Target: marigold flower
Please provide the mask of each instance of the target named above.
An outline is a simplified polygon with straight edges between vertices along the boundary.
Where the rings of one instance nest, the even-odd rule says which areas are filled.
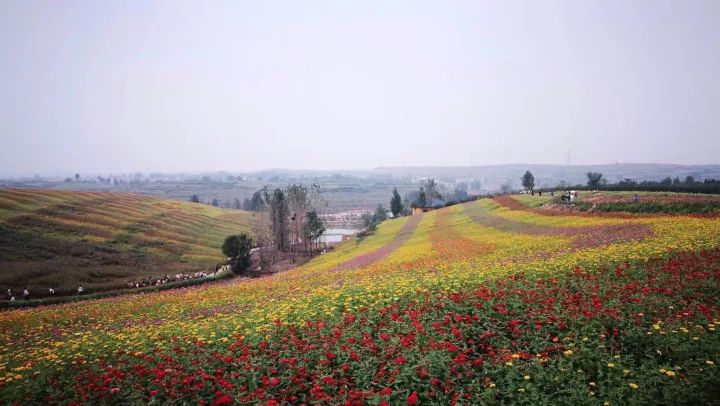
[[[531,379],[532,378],[528,375],[526,375],[522,378],[525,380],[526,380],[526,381]]]
[[[634,383],[630,383],[629,386],[630,387],[635,390],[639,388],[639,386],[638,385]]]
[[[615,364],[613,363],[609,363],[607,364],[608,368],[614,368],[615,366]]]

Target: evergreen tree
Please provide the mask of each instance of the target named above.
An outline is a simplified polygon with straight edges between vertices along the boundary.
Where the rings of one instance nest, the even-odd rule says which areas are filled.
[[[592,188],[596,188],[600,186],[602,183],[603,178],[601,173],[588,172],[586,175],[588,179],[587,185]]]
[[[403,210],[403,206],[401,198],[397,190],[397,188],[394,188],[393,193],[393,195],[390,202],[390,206],[393,217],[397,217]]]
[[[222,249],[223,254],[230,259],[231,266],[234,273],[239,273],[243,272],[249,268],[251,264],[251,258],[252,238],[243,232],[242,234],[227,236],[223,244]]]
[[[533,174],[528,170],[524,174],[521,179],[522,181],[522,185],[525,189],[530,191],[534,190],[535,182]]]

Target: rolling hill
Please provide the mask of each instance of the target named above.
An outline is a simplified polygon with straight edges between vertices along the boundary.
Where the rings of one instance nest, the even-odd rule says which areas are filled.
[[[209,269],[224,259],[219,248],[227,235],[249,230],[249,214],[241,211],[221,209],[206,205],[124,193],[92,192],[69,192],[35,189],[1,189],[0,194],[0,286],[13,288],[17,291],[28,287],[35,298],[46,294],[49,286],[55,288],[57,295],[70,294],[81,284],[88,292],[124,287],[128,281],[146,277]]]
[[[0,312],[0,403],[167,404],[411,404],[717,404],[720,397],[720,337],[715,330],[720,324],[720,216],[596,214],[546,210],[539,206],[550,198],[526,195],[469,202],[418,215],[388,220],[379,225],[375,234],[349,242],[294,269],[263,278],[60,305]]]

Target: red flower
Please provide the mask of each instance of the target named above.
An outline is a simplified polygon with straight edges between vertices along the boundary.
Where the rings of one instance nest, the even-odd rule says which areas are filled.
[[[276,386],[281,383],[281,379],[277,378],[272,378],[269,382],[270,385],[272,386]]]
[[[395,363],[399,365],[405,363],[407,360],[407,358],[403,357],[396,357],[395,362]]]
[[[232,404],[232,400],[228,395],[222,394],[224,395],[218,396],[213,400],[213,405],[216,406],[228,405]]]
[[[407,404],[410,405],[417,405],[418,403],[418,396],[417,392],[413,392],[408,396],[407,400]]]
[[[392,389],[388,387],[384,387],[380,392],[380,394],[384,396],[388,396],[392,395]]]

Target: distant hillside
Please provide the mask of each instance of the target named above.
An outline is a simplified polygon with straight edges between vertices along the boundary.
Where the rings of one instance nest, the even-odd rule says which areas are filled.
[[[247,212],[221,209],[206,205],[124,193],[90,192],[69,192],[38,189],[0,189],[0,286],[4,291],[11,286],[17,291],[28,287],[35,297],[46,294],[48,287],[54,287],[58,294],[67,294],[81,284],[88,292],[124,287],[128,280],[207,269],[223,260],[220,247],[226,235],[249,230],[249,216]]]

